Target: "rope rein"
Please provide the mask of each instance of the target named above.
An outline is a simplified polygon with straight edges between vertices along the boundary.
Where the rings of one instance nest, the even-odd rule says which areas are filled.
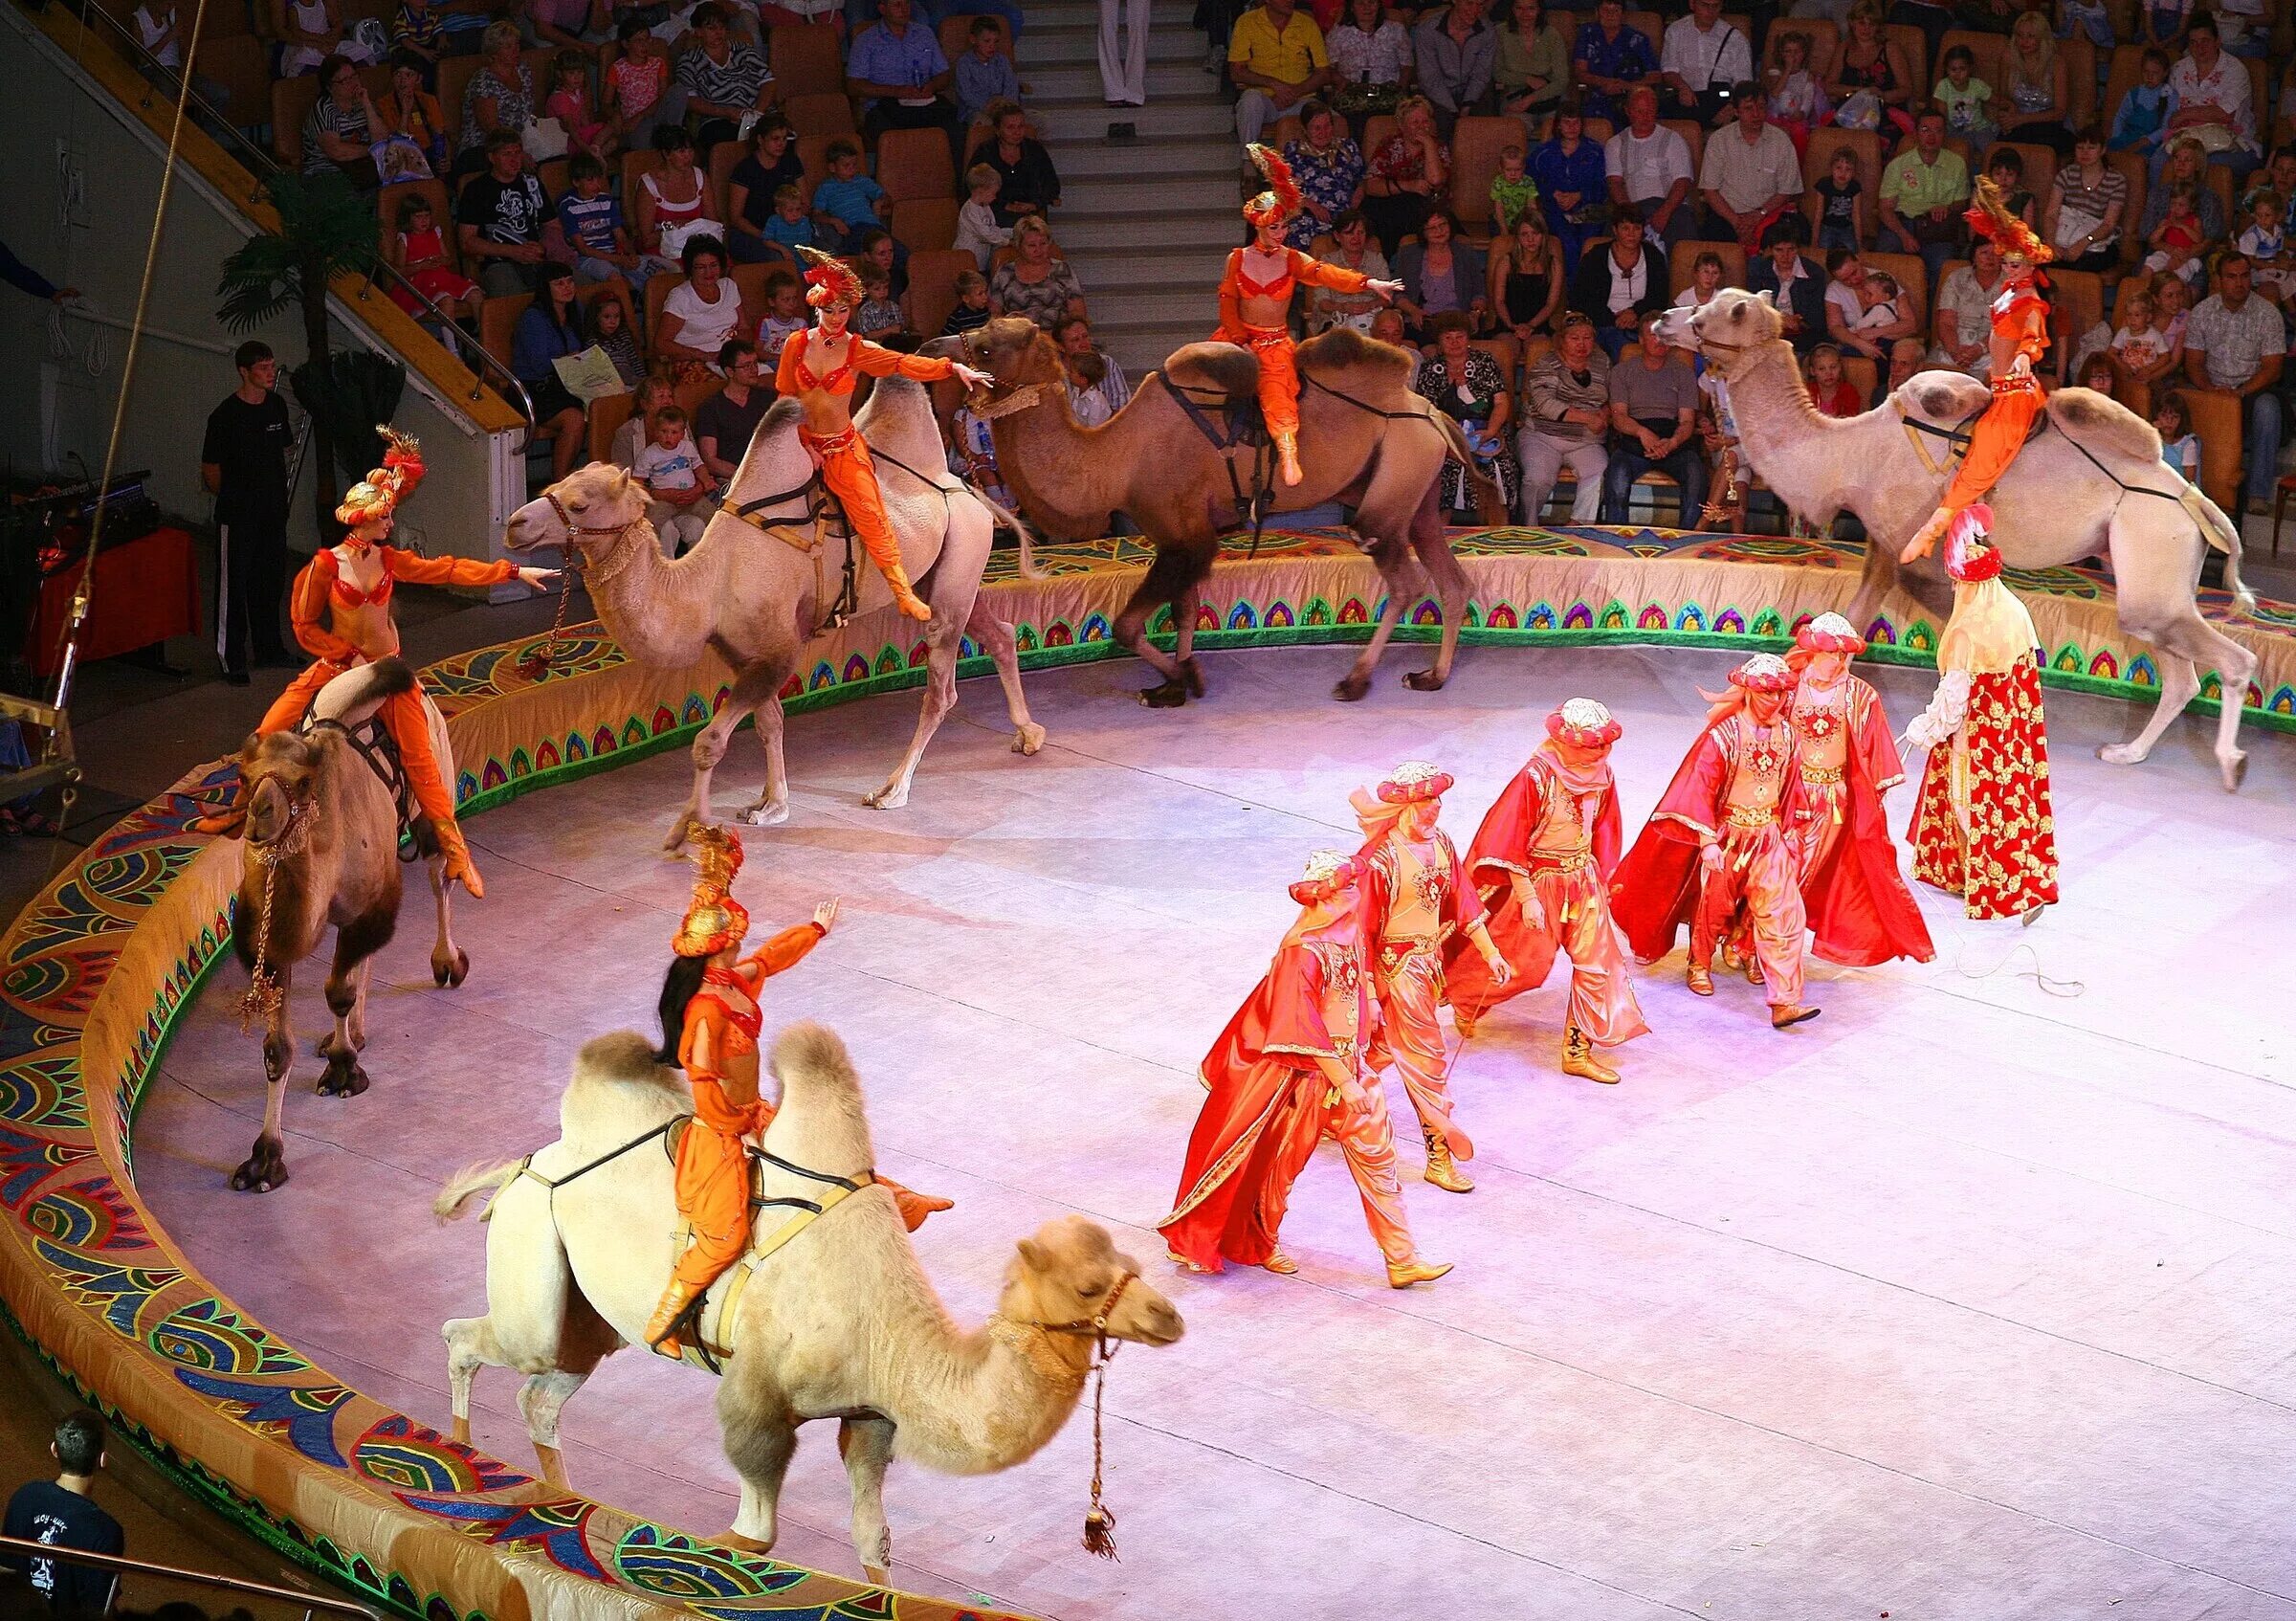
[[[1114,1533],[1117,1519],[1103,1501],[1104,1449],[1103,1404],[1106,1371],[1115,1355],[1117,1343],[1112,1339],[1107,1328],[1123,1294],[1138,1274],[1127,1272],[1119,1277],[1093,1318],[1060,1323],[1028,1324],[1048,1334],[1091,1334],[1095,1342],[1091,1376],[1093,1380],[1093,1466],[1088,1509],[1084,1521],[1082,1546],[1095,1556],[1112,1560],[1118,1558]]]
[[[242,1032],[247,1030],[258,1019],[267,1022],[276,1013],[284,993],[269,963],[271,919],[279,867],[288,859],[301,853],[308,846],[316,816],[316,800],[291,806],[285,826],[275,839],[261,843],[250,838],[246,845],[246,857],[266,869],[250,985],[238,1003]]]

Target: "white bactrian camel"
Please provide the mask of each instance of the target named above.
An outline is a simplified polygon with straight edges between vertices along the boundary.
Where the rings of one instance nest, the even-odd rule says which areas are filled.
[[[2138,764],[2199,689],[2200,671],[2216,669],[2224,688],[2214,750],[2225,788],[2237,789],[2245,761],[2237,744],[2241,709],[2258,662],[2254,655],[2200,616],[2195,598],[2201,566],[2211,546],[2226,554],[2226,585],[2245,609],[2255,601],[2240,581],[2241,535],[2224,512],[2161,462],[2158,435],[2149,424],[2104,394],[2064,388],[2049,398],[2046,431],[2030,440],[1988,498],[1996,518],[1993,539],[2010,567],[2038,571],[2105,553],[2112,563],[2120,628],[2159,650],[2162,690],[2155,712],[2134,739],[2099,749],[2110,764]],[[1722,368],[1747,465],[1796,513],[1821,525],[1844,509],[1856,515],[1871,539],[1850,621],[1869,628],[1892,586],[1901,586],[1943,619],[1952,597],[1938,558],[1903,567],[1898,554],[1933,509],[1950,478],[1943,438],[1907,424],[1954,430],[1979,413],[1991,398],[1987,384],[1958,372],[1919,372],[1874,411],[1842,420],[1823,417],[1808,396],[1771,295],[1727,289],[1703,307],[1677,306],[1661,318],[1661,333]]]
[[[700,1320],[705,1336],[730,1350],[717,1401],[726,1453],[744,1483],[730,1543],[762,1553],[776,1542],[778,1495],[803,1422],[834,1416],[852,1488],[852,1541],[869,1580],[884,1583],[892,1546],[881,1499],[884,1471],[894,1454],[947,1474],[989,1474],[1025,1462],[1056,1434],[1075,1409],[1095,1349],[1095,1319],[1109,1338],[1162,1346],[1181,1337],[1181,1318],[1098,1225],[1068,1215],[1019,1243],[995,1312],[979,1331],[959,1329],[922,1272],[892,1196],[872,1184],[842,1200],[761,1262],[741,1289],[731,1333],[719,1319],[732,1273],[716,1287]],[[547,1479],[563,1484],[557,1428],[561,1409],[607,1353],[639,1338],[673,1267],[673,1193],[658,1128],[692,1108],[690,1088],[641,1035],[624,1031],[586,1043],[562,1102],[562,1137],[525,1161],[469,1169],[450,1181],[433,1207],[447,1220],[477,1194],[499,1189],[489,1210],[486,1316],[445,1323],[455,1438],[468,1439],[471,1386],[480,1366],[509,1366],[528,1375],[518,1401]],[[782,1033],[769,1056],[782,1102],[762,1142],[767,1154],[815,1171],[849,1177],[875,1164],[860,1086],[841,1040],[821,1026],[803,1022]],[[765,1162],[759,1197],[822,1199],[825,1185]],[[554,1179],[635,1142],[636,1146],[553,1190],[539,1178]],[[769,1205],[760,1211],[761,1242],[788,1213]]]
[[[607,630],[632,658],[652,668],[688,669],[714,647],[736,671],[729,699],[695,740],[693,792],[664,846],[678,849],[691,826],[713,824],[711,778],[740,722],[754,713],[767,766],[764,790],[740,816],[750,825],[776,825],[789,816],[781,692],[841,595],[850,540],[826,533],[813,554],[760,524],[811,541],[814,468],[796,433],[804,418],[799,401],[784,398],[762,417],[722,504],[749,509],[756,522],[716,509],[700,541],[682,559],[665,559],[645,515],[646,493],[622,471],[602,462],[581,468],[512,515],[505,542],[515,551],[576,543],[585,561],[585,583]],[[989,507],[948,471],[926,390],[913,380],[879,379],[856,421],[875,451],[880,489],[907,570],[933,611],[923,629],[928,673],[917,728],[898,767],[865,802],[880,810],[903,807],[924,749],[956,700],[954,667],[966,634],[995,661],[1013,728],[1012,750],[1033,756],[1046,739],[1023,697],[1013,634],[980,593],[995,524]],[[891,594],[865,552],[856,559],[857,613],[891,612]],[[1023,570],[1032,571],[1024,532]]]

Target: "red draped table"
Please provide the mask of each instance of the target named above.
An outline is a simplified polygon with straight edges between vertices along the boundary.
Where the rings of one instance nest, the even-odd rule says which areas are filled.
[[[191,535],[182,529],[166,527],[99,552],[95,565],[90,615],[81,637],[82,661],[112,657],[199,630],[200,603]],[[60,666],[61,647],[80,569],[76,564],[43,580],[27,639],[26,655],[34,672],[52,677]]]

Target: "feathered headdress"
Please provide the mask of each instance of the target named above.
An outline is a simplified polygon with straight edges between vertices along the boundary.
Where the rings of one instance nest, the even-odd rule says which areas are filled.
[[[1974,232],[1995,243],[2004,254],[2017,253],[2038,267],[2054,259],[2054,250],[2009,210],[1998,185],[1988,176],[1980,176],[1975,181],[1973,205],[1965,213],[1965,219]]]
[[[807,286],[806,302],[816,308],[854,308],[864,301],[865,291],[859,278],[850,265],[838,257],[802,244],[797,249],[811,267],[804,274]]]
[[[730,829],[703,826],[693,833],[697,872],[690,905],[672,943],[673,953],[684,958],[707,957],[740,944],[748,930],[749,915],[730,895],[730,887],[743,861],[743,848]]]
[[[390,515],[423,479],[426,470],[417,441],[386,425],[378,425],[377,432],[385,440],[384,466],[370,471],[366,477],[347,491],[334,513],[338,522],[356,528]]]
[[[1282,225],[1302,211],[1304,198],[1286,161],[1272,148],[1256,143],[1247,145],[1247,153],[1269,184],[1269,189],[1258,194],[1243,207],[1244,217],[1254,226]]]
[[[1944,566],[1950,578],[1960,583],[1974,583],[1998,578],[2003,567],[1999,551],[1988,543],[1993,517],[1989,504],[1976,502],[1955,514],[1948,529],[1944,549]]]
[[[1575,698],[1566,700],[1545,718],[1545,726],[1550,737],[1559,742],[1582,747],[1607,746],[1623,736],[1623,728],[1604,705],[1596,699]]]
[[[1292,900],[1304,906],[1326,901],[1353,887],[1358,880],[1358,871],[1356,862],[1338,851],[1324,849],[1313,852],[1308,858],[1302,877],[1288,887]]]

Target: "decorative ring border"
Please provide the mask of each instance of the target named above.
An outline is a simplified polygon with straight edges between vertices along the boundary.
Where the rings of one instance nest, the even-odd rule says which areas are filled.
[[[275,1332],[246,1317],[201,1277],[135,1194],[133,1119],[181,1014],[227,951],[236,856],[187,826],[227,773],[221,765],[197,771],[122,820],[49,885],[0,938],[0,1313],[54,1370],[186,1489],[300,1564],[399,1613],[430,1621],[613,1613],[954,1621],[984,1613],[726,1551],[541,1482],[336,1383]],[[1808,616],[1847,606],[1858,556],[1831,544],[1592,530],[1507,530],[1458,538],[1475,592],[1466,644],[1636,644],[1775,650]],[[593,625],[577,627],[560,663],[538,681],[517,673],[534,639],[475,651],[426,672],[453,733],[465,815],[688,740],[725,698],[730,673],[714,661],[676,674],[643,670]],[[1220,568],[1196,638],[1203,648],[1359,642],[1379,611],[1377,575],[1342,537],[1285,534]],[[1024,580],[1002,554],[986,588],[1014,623],[1026,668],[1116,656],[1109,628],[1147,555],[1131,542],[1038,548],[1043,577]],[[2048,683],[2142,700],[2156,687],[2150,659],[2117,643],[2108,585],[2081,570],[2017,578],[2050,646]],[[849,635],[825,648],[784,696],[792,714],[921,684],[923,645],[861,644]],[[2265,659],[2247,702],[2253,722],[2296,732],[2296,610],[2271,603],[2237,633]],[[1879,659],[1927,664],[1937,627],[1918,614],[1867,627]],[[1431,604],[1419,604],[1398,638],[1424,641],[1438,634]],[[991,669],[968,641],[961,674]]]

